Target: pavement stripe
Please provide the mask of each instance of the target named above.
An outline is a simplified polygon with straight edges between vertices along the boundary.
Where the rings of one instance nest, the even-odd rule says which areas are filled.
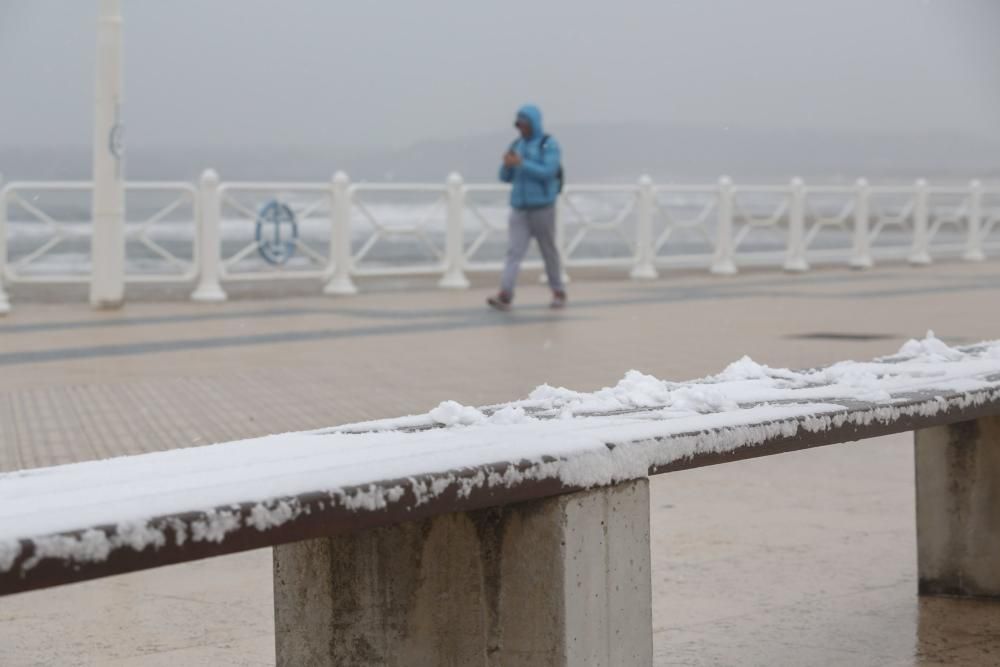
[[[232,347],[332,340],[368,336],[379,336],[449,331],[498,325],[517,326],[562,320],[575,319],[561,315],[523,315],[515,316],[500,314],[484,313],[483,316],[454,321],[417,323],[303,331],[275,332],[263,334],[138,342],[93,346],[54,348],[0,354],[0,366],[112,357],[132,356],[168,352],[214,349]]]

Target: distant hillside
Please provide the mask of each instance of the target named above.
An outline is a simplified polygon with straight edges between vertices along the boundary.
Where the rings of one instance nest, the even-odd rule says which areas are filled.
[[[968,137],[935,133],[924,136],[880,135],[784,130],[758,130],[625,124],[621,125],[556,127],[552,131],[562,145],[568,178],[577,181],[633,180],[645,172],[662,179],[683,180],[713,180],[724,173],[740,179],[785,179],[797,175],[828,180],[866,176],[870,178],[963,177],[1000,175],[1000,146]],[[506,132],[452,140],[422,142],[405,150],[356,158],[351,171],[367,178],[435,178],[454,168],[471,179],[494,179],[500,155],[513,137]]]
[[[631,181],[643,173],[675,181],[706,181],[725,173],[739,180],[783,180],[795,175],[822,181],[852,180],[862,175],[872,179],[909,179],[921,176],[940,179],[1000,178],[1000,144],[958,134],[930,133],[924,136],[835,132],[619,124],[553,127],[552,132],[563,146],[567,176],[572,182]],[[460,171],[468,180],[489,181],[494,180],[499,157],[513,137],[512,130],[474,136],[421,142],[401,150],[368,152],[309,146],[244,146],[240,148],[203,146],[148,146],[134,139],[127,149],[127,173],[134,179],[193,179],[206,166],[217,168],[224,178],[272,180],[296,179],[325,180],[337,169],[346,169],[355,180],[438,181],[451,171]],[[6,178],[85,179],[90,169],[90,152],[86,146],[57,148],[0,147],[0,171]]]

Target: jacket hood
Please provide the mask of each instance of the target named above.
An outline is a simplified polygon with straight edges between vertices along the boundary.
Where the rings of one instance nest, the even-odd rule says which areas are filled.
[[[540,109],[535,105],[531,104],[527,104],[518,109],[517,116],[526,118],[531,124],[532,130],[532,134],[531,139],[535,139],[544,135],[542,120],[542,115]]]

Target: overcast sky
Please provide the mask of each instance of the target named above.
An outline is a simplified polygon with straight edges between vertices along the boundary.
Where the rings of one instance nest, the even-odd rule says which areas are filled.
[[[552,124],[646,121],[714,126],[823,128],[884,132],[954,131],[1000,140],[1000,0],[553,0],[486,2],[467,0],[400,0],[376,2],[317,0],[123,0],[125,47],[125,119],[129,144],[392,146],[510,127],[514,108],[527,99],[539,103]],[[97,0],[0,0],[0,144],[86,144],[90,141]]]

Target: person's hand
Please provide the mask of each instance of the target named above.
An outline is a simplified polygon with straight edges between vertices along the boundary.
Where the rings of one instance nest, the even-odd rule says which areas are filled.
[[[522,162],[522,160],[520,156],[513,152],[509,152],[504,155],[503,162],[504,166],[510,168],[520,166]]]

